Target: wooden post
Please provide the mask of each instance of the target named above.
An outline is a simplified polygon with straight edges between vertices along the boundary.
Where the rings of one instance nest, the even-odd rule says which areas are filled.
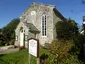
[[[39,52],[40,52],[39,49],[40,48],[39,45],[39,40],[36,42],[38,42],[37,47],[38,45],[37,50],[38,50],[37,55],[37,64],[40,64]],[[36,32],[35,34],[35,39],[36,37]]]
[[[40,46],[39,45],[39,40],[37,39],[32,38],[28,40],[28,49],[29,53],[28,51],[29,55],[29,61],[28,59],[29,63],[30,64],[30,57],[31,59],[30,54],[36,57],[37,58],[36,62],[38,63],[36,64],[40,64],[39,51]],[[35,50],[35,51],[34,52],[34,50]]]
[[[37,64],[40,64],[40,58],[38,56],[37,60]]]
[[[30,64],[30,53],[29,55],[29,59],[28,63]]]
[[[30,64],[30,59],[29,48],[29,43],[28,46],[28,55],[29,53],[28,58],[28,64]]]

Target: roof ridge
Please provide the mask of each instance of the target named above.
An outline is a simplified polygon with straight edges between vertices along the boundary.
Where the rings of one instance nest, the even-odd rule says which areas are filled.
[[[47,4],[36,2],[34,2],[30,5],[36,4],[43,5],[47,6],[56,7],[55,5]]]

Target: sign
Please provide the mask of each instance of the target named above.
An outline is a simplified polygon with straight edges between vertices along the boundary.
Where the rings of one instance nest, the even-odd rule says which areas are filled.
[[[29,54],[34,55],[32,56],[38,57],[39,55],[39,41],[36,39],[29,39]]]
[[[18,36],[16,34],[16,42],[18,40]]]
[[[28,35],[25,35],[25,41],[29,40],[28,39]]]

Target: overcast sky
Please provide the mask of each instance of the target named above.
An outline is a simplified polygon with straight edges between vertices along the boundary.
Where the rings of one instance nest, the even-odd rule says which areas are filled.
[[[48,4],[55,5],[58,10],[64,17],[69,18],[69,17],[76,21],[79,25],[82,25],[82,17],[85,16],[85,6],[84,2],[83,2],[83,5],[82,2],[85,1],[85,0],[5,0],[0,0],[0,28],[1,28],[7,25],[12,19],[20,16],[29,6],[32,2],[37,2],[45,4]]]

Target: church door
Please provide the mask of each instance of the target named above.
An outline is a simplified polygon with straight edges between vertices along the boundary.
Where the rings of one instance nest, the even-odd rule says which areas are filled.
[[[24,46],[24,34],[22,29],[20,32],[20,47]]]

